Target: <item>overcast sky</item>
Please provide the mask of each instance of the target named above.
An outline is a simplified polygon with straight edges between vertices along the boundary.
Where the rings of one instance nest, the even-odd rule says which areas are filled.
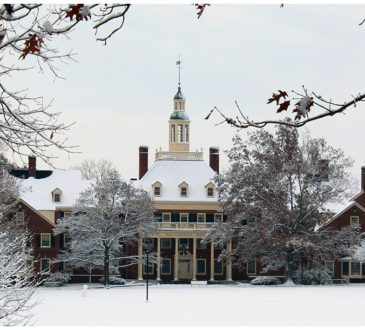
[[[173,110],[172,100],[177,88],[178,71],[175,64],[180,53],[182,64],[182,90],[186,100],[186,110],[191,120],[191,151],[202,148],[207,162],[209,146],[219,146],[221,150],[221,170],[228,167],[223,151],[231,147],[231,140],[236,130],[225,125],[215,126],[222,119],[214,114],[209,121],[203,119],[214,105],[230,115],[237,113],[233,101],[238,100],[241,107],[252,119],[277,118],[275,106],[266,104],[267,100],[276,89],[301,91],[301,85],[337,102],[342,102],[365,90],[365,26],[358,26],[365,16],[365,5],[306,5],[286,4],[283,9],[276,5],[211,5],[198,21],[194,6],[188,5],[133,5],[127,15],[124,27],[105,46],[96,41],[89,22],[82,22],[81,27],[70,35],[72,39],[56,38],[53,43],[65,50],[74,49],[77,63],[71,62],[67,65],[59,65],[60,72],[66,80],[54,79],[49,72],[41,73],[36,69],[13,77],[11,83],[20,88],[28,88],[31,95],[42,95],[48,100],[53,99],[52,111],[62,113],[62,121],[76,123],[68,133],[70,144],[79,145],[80,154],[73,155],[59,154],[60,158],[54,162],[55,166],[66,169],[85,159],[110,159],[126,179],[138,176],[138,145],[149,145],[149,165],[153,164],[155,148],[168,149],[168,119]],[[360,179],[360,167],[365,164],[365,105],[359,105],[356,109],[306,126],[314,137],[325,137],[331,145],[341,148],[356,161],[351,172]],[[39,162],[38,168],[48,168]],[[239,131],[245,137],[248,131]]]

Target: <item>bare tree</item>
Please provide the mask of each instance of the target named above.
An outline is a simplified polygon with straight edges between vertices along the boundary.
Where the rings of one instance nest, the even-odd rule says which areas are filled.
[[[234,139],[234,146],[228,153],[231,164],[230,169],[222,175],[216,176],[217,190],[224,209],[228,216],[228,224],[219,224],[210,231],[207,238],[224,242],[230,239],[234,240],[235,246],[231,252],[223,251],[222,257],[229,259],[233,258],[239,266],[251,260],[260,260],[264,272],[285,268],[287,281],[292,281],[295,265],[302,261],[304,257],[312,263],[322,263],[326,260],[332,260],[345,255],[351,255],[353,251],[348,246],[349,240],[359,240],[359,226],[348,226],[339,231],[333,228],[328,228],[318,231],[319,224],[330,214],[329,203],[337,203],[350,196],[353,184],[348,171],[352,161],[344,156],[343,152],[330,146],[322,139],[312,139],[307,135],[300,141],[297,129],[287,126],[278,126],[275,136],[262,129],[250,135],[248,141],[243,141],[238,135]]]
[[[111,161],[104,159],[97,161],[90,159],[86,159],[79,164],[74,166],[73,168],[76,169],[80,170],[82,174],[82,177],[87,180],[102,180],[102,178],[106,176],[113,169],[113,165]]]
[[[228,116],[222,111],[216,107],[213,108],[205,118],[205,119],[209,119],[213,112],[217,112],[224,119],[217,124],[226,123],[233,127],[243,129],[251,127],[258,128],[262,128],[268,125],[281,125],[293,127],[301,127],[310,122],[314,121],[341,113],[348,109],[357,107],[357,103],[364,102],[365,94],[360,93],[356,96],[352,96],[349,100],[343,103],[336,102],[322,96],[314,92],[309,93],[307,89],[303,86],[304,92],[298,92],[292,91],[292,101],[286,91],[278,90],[278,93],[273,93],[272,97],[268,99],[268,104],[274,102],[276,103],[277,108],[276,113],[280,113],[283,111],[287,111],[292,104],[291,109],[294,117],[292,121],[285,120],[287,118],[281,119],[256,120],[248,117],[241,108],[236,100],[235,102],[236,108],[236,114],[234,117]],[[318,111],[313,116],[309,116],[309,112],[314,113],[314,111]]]
[[[146,235],[157,232],[157,224],[153,216],[154,208],[154,203],[147,192],[123,181],[116,170],[111,169],[92,184],[90,188],[81,194],[73,209],[74,215],[59,220],[54,230],[55,234],[68,233],[71,239],[70,249],[60,253],[59,260],[68,260],[76,266],[97,268],[104,270],[104,285],[108,287],[110,269],[116,266],[120,260],[124,260],[124,266],[142,262],[138,256],[128,255],[125,250],[126,244],[135,244],[140,236]]]

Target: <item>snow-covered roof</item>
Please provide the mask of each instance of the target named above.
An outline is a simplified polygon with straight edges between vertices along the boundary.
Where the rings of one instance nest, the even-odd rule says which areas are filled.
[[[93,181],[82,179],[80,170],[55,170],[50,176],[42,179],[36,179],[32,177],[25,179],[20,179],[24,190],[21,194],[20,198],[37,210],[54,210],[57,208],[63,207],[67,208],[73,206],[79,196],[79,193],[87,189]],[[62,191],[61,202],[54,202],[52,199],[52,192],[57,188]]]
[[[156,201],[192,201],[217,202],[216,192],[214,197],[207,197],[205,185],[212,181],[215,173],[203,160],[165,159],[160,159],[155,161],[153,165],[138,183],[138,186],[144,189],[148,192],[152,193],[152,185],[158,181],[162,184],[161,197],[153,196]],[[188,197],[181,197],[180,194],[179,186],[182,182],[186,182],[188,185]]]

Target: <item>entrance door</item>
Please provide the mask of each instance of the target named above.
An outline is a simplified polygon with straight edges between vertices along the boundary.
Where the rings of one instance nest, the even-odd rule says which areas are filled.
[[[179,259],[178,276],[179,279],[192,279],[192,271],[191,260],[187,259]]]

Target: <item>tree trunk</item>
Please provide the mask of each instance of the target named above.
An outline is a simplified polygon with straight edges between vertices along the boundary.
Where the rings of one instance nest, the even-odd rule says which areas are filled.
[[[287,251],[287,258],[286,277],[286,282],[293,282],[294,266],[294,250],[292,247],[288,247],[290,248]]]
[[[105,246],[104,253],[104,287],[109,287],[109,249],[106,247]]]

